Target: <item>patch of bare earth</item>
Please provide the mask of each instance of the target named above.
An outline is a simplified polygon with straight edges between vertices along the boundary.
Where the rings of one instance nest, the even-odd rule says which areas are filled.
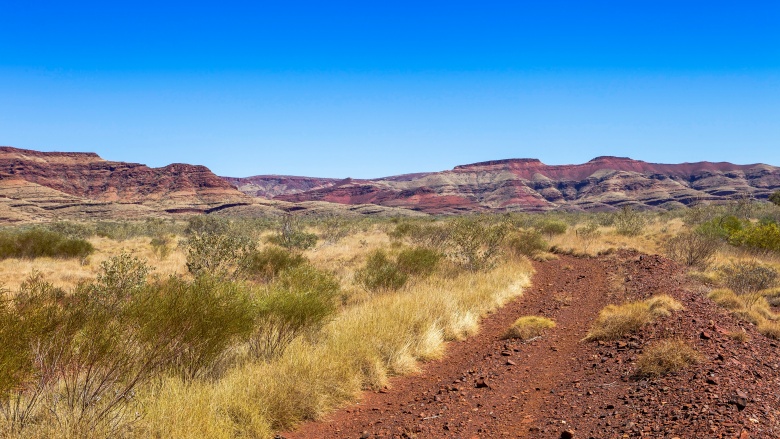
[[[299,430],[279,435],[287,439],[322,438],[600,438],[650,437],[655,438],[780,438],[780,357],[777,343],[757,333],[753,325],[738,321],[711,302],[700,288],[686,280],[683,270],[665,258],[622,251],[616,254],[592,259],[567,257],[535,265],[533,284],[522,297],[483,320],[480,333],[464,341],[449,344],[446,358],[425,364],[421,374],[393,379],[391,387],[381,392],[366,392],[360,403],[338,411],[325,420],[302,425]],[[684,303],[685,309],[651,323],[639,333],[614,342],[582,342],[598,311],[607,304],[646,298],[662,292]],[[667,337],[685,340],[703,356],[701,363],[658,379],[637,378],[634,362],[647,344]],[[529,342],[500,339],[515,319],[523,315],[541,315],[555,320],[558,327]],[[734,340],[730,333],[746,331],[750,342]]]

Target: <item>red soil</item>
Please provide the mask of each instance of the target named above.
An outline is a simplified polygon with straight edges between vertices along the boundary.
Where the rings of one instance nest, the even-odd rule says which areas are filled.
[[[365,393],[360,403],[340,410],[323,421],[306,423],[296,431],[279,435],[286,439],[325,438],[606,438],[642,437],[665,438],[780,438],[780,403],[776,386],[780,383],[780,356],[775,342],[757,333],[754,326],[740,322],[708,300],[701,287],[687,281],[681,268],[662,257],[623,252],[593,259],[564,256],[558,260],[537,264],[532,286],[519,299],[483,319],[480,333],[464,341],[451,343],[444,359],[427,363],[419,375],[395,378],[387,390]],[[640,333],[615,342],[582,342],[598,311],[607,304],[646,298],[659,293],[670,294],[685,305],[685,309],[646,326]],[[655,379],[637,378],[634,362],[647,344],[662,338],[680,338],[702,353],[702,362],[683,371]],[[554,319],[558,326],[544,336],[527,343],[500,338],[517,316],[540,315]],[[726,333],[745,330],[752,339],[748,344],[731,339]]]

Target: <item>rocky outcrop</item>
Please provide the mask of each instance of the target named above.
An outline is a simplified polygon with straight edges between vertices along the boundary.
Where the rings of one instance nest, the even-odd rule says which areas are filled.
[[[557,209],[590,210],[610,210],[626,205],[649,209],[687,205],[696,202],[718,202],[745,195],[764,200],[775,190],[780,189],[780,168],[762,164],[746,165],[706,162],[675,164],[656,164],[625,158],[604,156],[578,165],[546,165],[536,159],[515,159],[491,161],[459,166],[449,171],[365,180],[342,180],[306,190],[277,194],[274,198],[291,202],[320,201],[348,204],[374,204],[411,209],[433,214],[473,211],[541,211]]]

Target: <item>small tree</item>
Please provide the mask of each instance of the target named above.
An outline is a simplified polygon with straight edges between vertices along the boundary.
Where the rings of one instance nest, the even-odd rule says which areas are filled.
[[[769,201],[776,205],[780,206],[780,190],[778,190],[769,196]]]

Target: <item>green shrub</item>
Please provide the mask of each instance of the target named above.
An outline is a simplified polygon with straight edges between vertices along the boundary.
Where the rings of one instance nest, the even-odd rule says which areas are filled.
[[[0,259],[11,258],[36,258],[41,257],[64,258],[85,258],[94,252],[94,248],[89,242],[79,238],[69,238],[62,234],[41,228],[33,228],[24,230],[0,232]]]
[[[471,271],[485,270],[493,267],[497,258],[500,254],[503,241],[509,230],[505,223],[490,224],[481,217],[470,218],[462,217],[451,221],[447,229],[446,250],[448,257],[465,268]]]
[[[557,220],[550,219],[546,219],[537,223],[536,227],[540,233],[547,235],[549,239],[556,235],[560,235],[565,233],[567,229],[567,224],[561,221]]]
[[[539,253],[545,251],[549,248],[549,244],[544,240],[541,233],[538,230],[530,229],[528,230],[520,230],[509,235],[506,243],[509,251],[517,256],[522,256],[533,257]]]
[[[384,250],[376,250],[370,254],[364,266],[355,272],[355,279],[358,284],[371,291],[396,290],[402,287],[408,279],[408,275],[400,270],[398,264],[390,259]]]
[[[772,203],[778,206],[780,206],[780,190],[777,190],[769,196],[768,200]]]
[[[583,243],[584,249],[587,252],[590,246],[601,234],[598,223],[595,222],[591,222],[586,225],[576,230],[576,234],[580,239]]]
[[[337,311],[337,299],[340,294],[340,286],[334,276],[307,264],[302,264],[282,271],[277,281],[264,293],[257,298],[258,307],[255,328],[250,340],[250,350],[254,356],[267,359],[279,356],[293,339],[301,335],[314,333]]]
[[[744,225],[743,221],[733,215],[726,215],[728,216],[717,217],[702,223],[697,227],[697,231],[707,236],[713,236],[727,241],[733,234],[743,229]]]
[[[776,252],[780,252],[780,226],[775,223],[765,223],[761,224],[751,225],[733,233],[730,237],[729,242],[734,245],[759,250],[764,250]]]
[[[191,273],[196,276],[205,275],[219,277],[232,277],[242,270],[242,265],[256,249],[256,244],[253,238],[238,230],[233,228],[229,222],[220,218],[196,217],[190,221],[190,224],[186,230],[190,236],[182,242],[187,251],[186,266]]]
[[[269,282],[277,277],[282,271],[297,267],[303,264],[307,261],[305,257],[299,254],[294,254],[284,249],[278,247],[270,246],[260,251],[251,253],[242,267],[242,273],[250,279],[262,282]]]
[[[269,238],[269,242],[288,249],[306,250],[315,246],[317,241],[317,235],[312,233],[305,232],[303,226],[298,218],[288,214],[283,220],[279,228],[275,234]]]
[[[614,223],[616,234],[627,236],[636,236],[642,233],[646,224],[646,220],[639,212],[632,208],[624,205],[619,212],[614,215]]]
[[[415,247],[402,250],[397,257],[397,267],[400,272],[410,276],[419,276],[423,277],[428,276],[434,273],[442,257],[440,253],[432,249],[421,247]]]
[[[754,261],[739,261],[720,267],[719,271],[724,284],[729,288],[738,294],[747,294],[775,287],[778,283],[778,272],[770,266]]]
[[[237,283],[203,275],[191,282],[173,277],[146,286],[128,308],[128,312],[138,327],[140,340],[147,349],[157,350],[167,366],[172,368],[187,381],[215,372],[229,347],[238,342],[249,338],[255,321],[256,309],[253,303],[251,291]]]
[[[101,263],[95,281],[89,286],[94,298],[110,309],[114,309],[123,302],[129,300],[146,285],[147,276],[153,270],[145,261],[125,253],[112,257]]]
[[[714,256],[720,245],[717,240],[700,232],[695,231],[693,232],[684,232],[666,241],[662,247],[666,255],[670,258],[690,267],[696,267],[704,269],[710,265]]]

